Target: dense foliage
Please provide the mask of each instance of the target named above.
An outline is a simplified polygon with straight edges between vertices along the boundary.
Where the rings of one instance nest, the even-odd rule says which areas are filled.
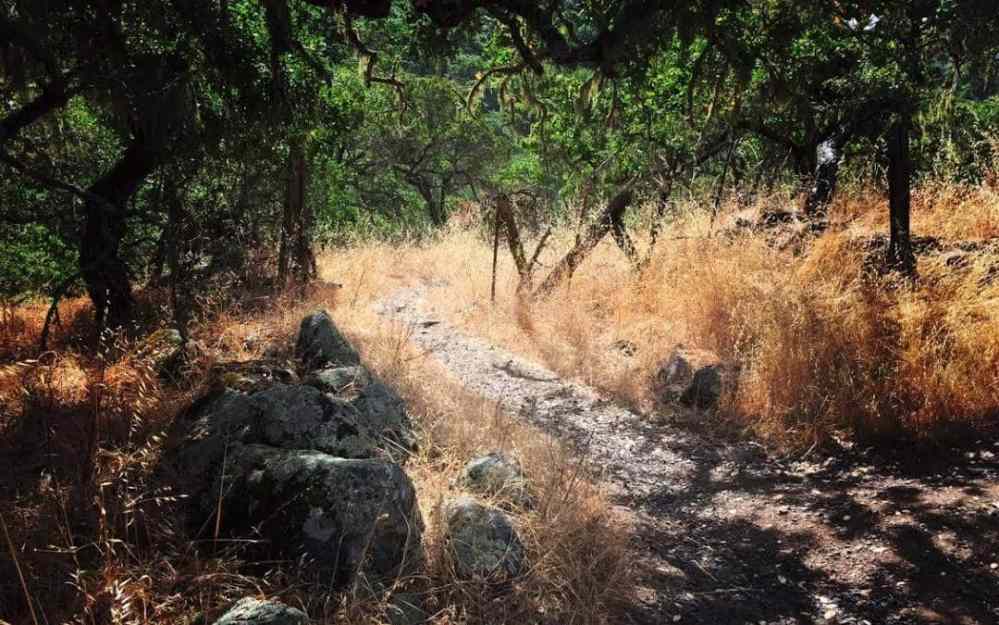
[[[999,118],[999,16],[990,0],[848,0],[807,4],[785,0],[658,2],[645,0],[533,2],[514,0],[445,1],[135,0],[0,0],[0,236],[0,288],[5,299],[86,287],[102,323],[128,320],[134,283],[189,285],[224,275],[232,279],[270,275],[280,282],[311,277],[314,241],[340,241],[355,232],[383,235],[430,232],[441,227],[459,204],[511,193],[537,223],[559,218],[589,219],[591,207],[623,192],[657,201],[661,213],[684,187],[716,189],[735,184],[749,192],[780,182],[802,186],[806,211],[820,215],[842,174],[883,184],[886,154],[896,261],[905,268],[911,174],[974,179],[991,156]]]

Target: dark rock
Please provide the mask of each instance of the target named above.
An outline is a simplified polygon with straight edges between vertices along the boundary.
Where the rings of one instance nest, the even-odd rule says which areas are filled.
[[[638,346],[630,340],[620,339],[612,342],[612,347],[626,357],[633,357],[638,351]]]
[[[727,386],[734,378],[733,368],[722,362],[715,354],[702,350],[692,350],[679,347],[657,368],[653,381],[653,395],[660,404],[679,403],[686,406],[702,409],[709,409],[717,407],[719,401]]]
[[[957,272],[969,270],[979,264],[983,269],[982,282],[983,286],[993,283],[999,274],[999,264],[995,260],[999,250],[999,237],[979,240],[960,240],[954,241],[925,236],[912,236],[911,241],[912,253],[919,259],[935,259],[941,261],[949,268]],[[850,239],[849,244],[851,248],[859,251],[862,255],[862,265],[865,277],[869,278],[882,276],[890,271],[885,261],[889,244],[889,237],[881,234]],[[924,280],[933,276],[920,276]]]
[[[259,555],[295,559],[333,575],[334,586],[344,586],[359,570],[378,577],[391,578],[406,572],[407,568],[420,560],[423,525],[412,483],[398,464],[381,460],[337,458],[317,451],[279,449],[263,445],[237,445],[229,449],[223,483],[216,482],[212,490],[224,493],[222,504],[222,529],[235,535],[258,533],[267,541],[262,547],[269,553]]]
[[[402,451],[409,452],[416,449],[417,443],[404,401],[391,387],[377,380],[373,380],[361,390],[355,398],[350,401],[350,406],[357,412],[359,420],[370,434],[389,444],[385,449],[396,452]]]
[[[360,390],[372,383],[372,376],[365,367],[359,365],[349,366],[325,368],[314,372],[306,378],[305,383],[317,388],[325,393],[339,394],[351,390]]]
[[[234,606],[215,622],[215,625],[305,625],[309,622],[307,616],[301,611],[283,604],[271,601],[263,601],[248,597],[237,602]]]
[[[161,378],[174,381],[180,377],[186,360],[187,354],[182,336],[178,330],[171,328],[162,328],[152,333],[143,340],[138,352],[139,358],[146,360]]]
[[[227,388],[248,393],[260,391],[265,389],[276,383],[289,384],[297,384],[299,380],[298,375],[289,367],[287,362],[277,359],[258,359],[260,360],[221,362],[212,367],[209,374],[211,385],[217,388]]]
[[[296,354],[307,370],[312,371],[331,366],[360,365],[360,357],[341,332],[337,329],[328,313],[324,311],[318,311],[309,315],[302,320],[296,345]]]
[[[789,250],[796,254],[800,254],[808,244],[828,229],[830,224],[827,220],[818,216],[814,218],[796,211],[778,210],[761,211],[747,210],[736,215],[732,225],[722,230],[722,236],[733,240],[745,235],[764,235],[769,246],[782,250]]]
[[[443,502],[441,510],[445,526],[445,538],[457,575],[464,579],[485,579],[502,580],[516,577],[522,573],[525,562],[524,548],[508,516],[500,510],[482,505],[470,497],[459,497]]]

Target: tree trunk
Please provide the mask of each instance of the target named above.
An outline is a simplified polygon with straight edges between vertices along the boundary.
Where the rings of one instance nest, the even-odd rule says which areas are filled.
[[[304,284],[315,278],[317,271],[316,262],[312,246],[314,223],[314,214],[312,207],[307,198],[307,192],[309,181],[308,159],[305,148],[304,142],[299,142],[295,149],[294,163],[295,169],[295,191],[300,207],[298,214],[299,220],[293,252],[296,278],[298,282]]]
[[[305,283],[315,275],[315,261],[311,245],[313,215],[306,202],[307,178],[308,171],[304,140],[299,137],[290,140],[285,200],[279,256],[278,278],[281,285],[286,285],[290,278],[300,283]]]
[[[433,226],[439,228],[445,225],[446,220],[442,213],[444,212],[438,209],[438,203],[435,199],[431,184],[418,176],[408,176],[407,180],[417,191],[423,200],[426,208],[427,214]],[[443,196],[439,202],[443,204]]]
[[[636,270],[640,267],[640,262],[636,248],[632,240],[627,231],[623,220],[624,210],[612,214],[611,231],[614,240]]]
[[[94,306],[97,327],[120,327],[130,318],[134,304],[129,269],[120,255],[120,247],[126,233],[127,208],[129,200],[145,179],[156,167],[159,155],[145,146],[141,139],[134,138],[125,153],[115,166],[88,189],[90,197],[85,203],[85,221],[80,242],[80,258],[81,273]]]
[[[191,317],[191,288],[187,268],[181,265],[181,245],[184,240],[184,232],[186,217],[183,207],[183,199],[178,188],[170,182],[167,199],[168,221],[165,233],[165,256],[170,274],[170,298],[174,324],[181,336],[182,343],[186,346],[189,339],[188,328]]]
[[[501,194],[496,197],[496,211],[498,223],[503,225],[506,232],[506,239],[520,279],[521,285],[525,283],[529,270],[527,261],[519,231],[512,209],[512,205],[508,195]]]
[[[162,285],[164,271],[166,263],[166,250],[168,234],[166,228],[164,228],[157,240],[154,255],[150,265],[150,270],[148,284],[153,287],[158,287]]]
[[[914,275],[916,263],[911,244],[910,228],[911,184],[912,165],[909,154],[909,142],[910,120],[909,113],[900,115],[889,132],[887,149],[889,162],[888,171],[890,230],[890,238],[887,254],[886,262],[889,269],[899,271],[906,275]]]
[[[819,144],[816,149],[816,167],[814,171],[813,183],[805,202],[804,213],[809,217],[813,218],[824,217],[835,193],[841,160],[842,140],[831,138]]]
[[[533,294],[532,298],[543,298],[548,296],[562,283],[570,278],[581,263],[615,225],[622,222],[624,212],[630,204],[633,197],[630,190],[625,189],[613,197],[598,220],[589,227],[585,236],[581,237],[573,248],[563,257]]]

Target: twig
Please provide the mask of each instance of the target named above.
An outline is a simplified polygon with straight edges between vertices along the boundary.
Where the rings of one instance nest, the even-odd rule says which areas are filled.
[[[497,265],[498,257],[498,250],[500,235],[500,212],[497,208],[495,211],[494,226],[494,234],[492,266],[491,297],[491,303],[495,305],[496,295]]]
[[[33,624],[40,625],[34,608],[33,600],[30,594],[17,556],[15,547],[10,536],[8,529],[2,514],[0,514],[0,525],[2,525],[8,547],[18,575],[24,596],[30,612]]]
[[[220,472],[220,478],[219,493],[216,506],[216,514],[213,538],[213,550],[217,550],[217,546],[221,528],[222,516],[222,508],[224,496],[224,481],[227,461],[228,449],[228,442],[225,447],[222,462],[222,466]]]
[[[40,351],[44,352],[47,351],[47,344],[50,328],[53,318],[58,317],[58,304],[69,288],[82,274],[82,270],[73,274],[62,282],[53,293],[52,297],[52,301],[46,315],[40,338]]]
[[[529,272],[533,271],[533,267],[537,264],[539,256],[543,250],[548,239],[551,235],[553,231],[552,226],[549,226],[546,231],[542,236],[537,245],[528,266]]]

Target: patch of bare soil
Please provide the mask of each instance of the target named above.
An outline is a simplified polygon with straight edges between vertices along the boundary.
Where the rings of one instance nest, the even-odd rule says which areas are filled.
[[[633,517],[636,529],[634,548],[642,579],[638,604],[627,615],[631,622],[782,625],[814,623],[992,625],[999,622],[999,441],[981,441],[973,448],[902,463],[883,451],[848,449],[831,458],[777,459],[753,442],[715,439],[700,431],[635,413],[606,400],[588,387],[562,379],[547,369],[462,332],[435,312],[423,296],[430,285],[399,290],[378,306],[381,314],[412,327],[412,341],[451,372],[464,386],[577,447],[589,459],[598,479],[606,480],[623,512]]]

